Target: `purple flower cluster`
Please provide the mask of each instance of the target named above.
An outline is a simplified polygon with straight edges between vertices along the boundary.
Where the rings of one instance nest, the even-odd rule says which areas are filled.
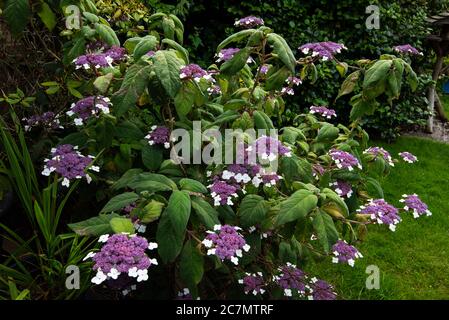
[[[279,268],[278,267],[279,275],[274,276],[274,279],[276,282],[284,292],[284,296],[288,297],[292,297],[294,293],[297,293],[300,297],[304,297],[308,289],[308,280],[307,276],[304,271],[298,268],[294,265],[288,262],[287,264]]]
[[[238,20],[233,24],[236,26],[237,26],[245,28],[251,28],[259,26],[264,25],[264,23],[263,19],[253,16],[249,16]]]
[[[337,194],[341,197],[344,197],[349,198],[352,196],[353,192],[351,184],[342,180],[337,180],[337,181],[330,184],[330,186],[334,186],[334,189]]]
[[[317,163],[312,165],[312,173],[315,178],[319,179],[319,176],[321,176],[325,173],[325,169],[321,164]]]
[[[357,167],[362,170],[362,167],[360,163],[356,157],[349,153],[344,151],[335,149],[330,149],[329,154],[336,165],[338,169],[347,169],[351,171],[356,167]]]
[[[244,285],[244,290],[245,294],[247,294],[251,293],[255,296],[259,294],[264,294],[265,292],[265,283],[263,278],[263,274],[260,272],[256,273],[246,273],[246,274],[243,278],[238,280],[239,283]]]
[[[115,234],[111,236],[106,234],[100,237],[99,242],[105,243],[99,252],[90,252],[84,259],[92,258],[95,263],[93,269],[97,271],[96,276],[91,281],[97,285],[108,279],[112,279],[116,280],[121,274],[128,274],[128,277],[137,278],[137,282],[146,281],[148,278],[148,268],[152,265],[158,264],[156,259],[150,259],[145,252],[147,249],[151,250],[157,248],[157,244],[148,242],[145,238],[136,235],[120,234]]]
[[[295,85],[297,86],[301,84],[302,84],[302,80],[300,78],[292,76],[291,76],[286,79],[287,84],[291,85]]]
[[[333,255],[332,262],[335,263],[348,263],[352,268],[354,265],[355,259],[361,258],[363,257],[362,255],[354,246],[347,244],[347,242],[343,240],[339,240],[333,245],[332,250]]]
[[[381,147],[371,147],[363,151],[364,154],[369,154],[375,157],[381,156],[390,166],[394,166],[394,163],[390,153]]]
[[[263,160],[273,161],[277,159],[278,155],[281,156],[291,157],[291,152],[290,148],[282,144],[282,142],[275,138],[270,136],[263,135],[257,139],[254,143],[247,148],[249,158],[250,156],[252,160],[256,155]]]
[[[65,113],[69,116],[73,116],[76,115],[76,118],[74,118],[74,124],[77,126],[82,126],[89,118],[94,117],[98,117],[102,113],[107,114],[111,113],[109,107],[112,105],[109,98],[101,96],[90,96],[80,100],[77,102],[72,104],[70,110]]]
[[[147,52],[146,55],[146,56],[150,57],[150,58],[154,56],[156,52],[152,50],[151,50]]]
[[[218,95],[222,93],[220,86],[216,85],[211,85],[211,86],[207,88],[207,93],[208,91],[209,95]]]
[[[398,200],[404,203],[404,210],[407,211],[411,211],[413,212],[413,216],[414,218],[418,218],[423,215],[429,216],[433,215],[432,214],[428,208],[428,207],[416,194],[408,195],[404,194],[402,199]]]
[[[362,206],[356,211],[362,214],[366,214],[370,216],[371,219],[379,224],[384,224],[388,225],[388,226],[391,231],[395,231],[397,224],[402,220],[398,214],[398,209],[393,206],[389,204],[383,199],[377,199],[375,200],[371,200],[364,206]]]
[[[231,181],[230,182],[219,180],[218,177],[215,177],[214,182],[207,187],[211,189],[211,196],[214,200],[214,206],[227,205],[234,205],[232,198],[237,198],[238,196],[237,191],[241,190],[237,184]]]
[[[162,126],[153,126],[152,125],[151,130],[145,138],[148,140],[149,145],[162,145],[167,149],[171,148],[170,147],[170,131],[168,127]]]
[[[182,289],[184,290],[179,291],[175,300],[194,300],[192,295],[189,289],[187,288]],[[199,296],[197,299],[198,300],[200,300]]]
[[[282,94],[293,95],[295,94],[294,89],[291,87],[283,87],[281,90],[281,92]]]
[[[123,60],[125,58],[126,50],[127,49],[116,46],[112,46],[111,48],[107,50],[104,54],[109,57],[113,59],[114,62],[118,62]]]
[[[397,53],[415,55],[422,55],[424,54],[409,44],[404,44],[406,45],[400,45],[393,47],[393,50],[397,52]]]
[[[265,64],[261,66],[260,69],[260,73],[264,75],[268,73],[269,69],[269,65]]]
[[[409,152],[403,152],[399,153],[399,155],[404,161],[409,163],[413,163],[418,161],[417,157],[412,154]]]
[[[96,166],[90,166],[92,162],[93,156],[83,156],[77,149],[79,147],[68,144],[64,144],[52,149],[51,152],[51,159],[45,159],[45,165],[42,174],[48,176],[53,172],[55,172],[63,177],[62,185],[68,187],[70,184],[70,180],[85,178],[89,184],[92,178],[85,172],[89,165],[91,170],[98,172],[100,167]]]
[[[25,126],[24,127],[25,131],[30,131],[32,127],[41,126],[43,126],[50,129],[64,129],[64,127],[60,125],[60,122],[57,115],[56,116],[54,112],[49,111],[39,115],[34,115],[29,118],[23,118],[22,121],[26,122]]]
[[[187,79],[192,79],[198,82],[202,79],[205,79],[209,81],[212,80],[211,76],[206,70],[202,69],[199,65],[195,64],[190,64],[185,66],[180,69],[180,78],[184,80]]]
[[[115,46],[114,46],[103,52],[90,52],[80,56],[73,60],[77,70],[78,69],[83,68],[87,70],[90,69],[97,69],[107,67],[111,67],[113,62],[117,62],[123,60],[125,56],[125,49]]]
[[[333,117],[337,117],[335,110],[327,108],[328,107],[322,106],[311,106],[309,112],[312,114],[319,114],[324,117],[328,119],[330,119]]]
[[[225,62],[233,58],[235,54],[239,52],[241,50],[238,48],[226,48],[228,49],[223,49],[215,56],[219,58],[215,61],[218,63],[223,61],[224,62]]]
[[[312,278],[310,284],[310,288],[311,292],[308,296],[309,301],[310,300],[335,300],[337,296],[335,292],[334,293],[334,288],[327,282],[323,280],[315,278]]]
[[[344,49],[348,49],[342,44],[337,43],[329,41],[328,42],[308,43],[299,47],[300,52],[301,51],[306,55],[310,54],[314,57],[318,57],[324,61],[330,60],[334,59],[334,55],[341,52]]]
[[[229,260],[236,265],[238,264],[238,259],[242,257],[242,250],[248,253],[250,246],[246,242],[244,238],[237,232],[241,228],[228,225],[214,225],[214,231],[207,231],[208,235],[206,237],[202,242],[206,248],[208,248],[207,255],[215,255],[222,260]]]

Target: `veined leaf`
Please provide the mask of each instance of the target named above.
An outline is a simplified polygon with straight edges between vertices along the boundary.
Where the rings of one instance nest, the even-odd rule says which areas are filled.
[[[126,74],[120,89],[114,94],[113,99],[114,109],[117,116],[122,116],[129,108],[134,107],[136,103],[139,98],[143,93],[148,84],[151,70],[151,66],[147,65],[143,66],[138,64],[135,64],[129,68]]]
[[[31,9],[29,4],[29,0],[7,0],[3,14],[10,28],[11,32],[15,35],[20,34],[25,28],[28,23],[31,12]]]
[[[132,203],[136,201],[139,197],[136,193],[132,192],[128,192],[121,194],[111,198],[101,211],[102,213],[116,211],[123,208]]]
[[[181,82],[180,80],[179,73],[182,63],[176,55],[174,51],[160,50],[155,53],[153,60],[154,60],[154,70],[156,75],[169,97],[175,98],[181,86]]]
[[[283,37],[275,33],[271,33],[267,35],[268,43],[273,47],[273,52],[279,56],[279,58],[283,63],[291,72],[295,71],[296,64],[296,60],[291,49]]]
[[[224,48],[231,43],[237,42],[241,41],[245,39],[251,35],[257,30],[254,29],[246,29],[233,34],[224,40],[218,45],[217,50],[219,51]]]
[[[305,189],[301,189],[292,194],[290,197],[282,202],[280,210],[276,220],[276,225],[281,225],[293,221],[302,219],[306,217],[312,210],[316,208],[318,200],[317,196],[311,192]]]
[[[241,223],[243,227],[250,227],[255,225],[261,222],[265,218],[269,208],[263,197],[256,195],[247,195],[242,201],[240,207],[240,217]]]
[[[185,232],[190,215],[191,209],[191,202],[190,197],[187,192],[183,191],[173,191],[173,192],[169,199],[168,205],[163,214],[169,217],[174,231],[178,234],[184,234]]]
[[[116,217],[119,217],[119,215],[115,213],[110,214],[100,214],[99,216],[88,219],[80,222],[68,224],[69,228],[79,235],[84,236],[100,236],[100,235],[112,233],[112,229],[110,224],[110,220]]]

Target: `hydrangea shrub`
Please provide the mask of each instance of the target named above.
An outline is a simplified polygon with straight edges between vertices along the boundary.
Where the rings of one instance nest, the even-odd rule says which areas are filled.
[[[172,16],[160,13],[151,17],[155,30],[162,27],[163,33],[154,32],[127,40],[121,45],[113,34],[107,37],[104,30],[87,36],[82,29],[75,37],[86,40],[110,39],[106,46],[89,46],[71,60],[73,71],[93,80],[93,88],[67,112],[74,119],[76,132],[64,139],[81,141],[80,147],[101,155],[96,157],[98,167],[90,166],[90,161],[72,147],[69,155],[52,154],[44,169],[45,174],[56,173],[64,182],[89,176],[86,170],[97,169],[98,180],[107,181],[109,198],[99,216],[68,225],[79,235],[98,237],[106,244],[95,249],[87,258],[93,258],[93,285],[109,286],[120,278],[136,278],[120,287],[122,294],[130,295],[139,290],[140,282],[151,279],[154,270],[162,270],[174,281],[166,282],[168,297],[179,299],[253,297],[260,299],[337,299],[336,289],[325,281],[305,272],[307,259],[318,257],[332,266],[332,262],[352,265],[364,256],[356,248],[361,230],[372,224],[386,225],[392,231],[400,228],[401,212],[411,212],[416,217],[430,214],[427,207],[415,194],[403,196],[404,207],[400,209],[386,202],[378,179],[386,175],[397,161],[384,148],[368,147],[368,135],[360,125],[361,118],[376,109],[376,97],[385,95],[392,100],[398,98],[404,77],[412,87],[416,76],[408,63],[400,58],[390,55],[359,64],[342,85],[340,96],[356,92],[352,99],[351,126],[336,123],[338,116],[332,106],[310,106],[310,112],[297,115],[286,124],[282,115],[288,107],[284,99],[306,82],[313,83],[317,76],[316,64],[326,61],[340,68],[349,66],[336,60],[341,50],[351,50],[342,44],[331,42],[298,44],[298,57],[283,38],[256,17],[246,17],[235,22],[238,31],[221,42],[211,65],[200,66],[190,61],[188,52],[182,45],[182,24]],[[196,123],[200,123],[202,130],[234,129],[244,148],[232,151],[234,162],[195,162],[195,156],[217,140],[210,139],[189,145],[189,156],[173,156],[173,148],[178,140],[173,134],[181,129],[190,136],[197,134]],[[263,134],[253,138],[245,130],[261,130]],[[407,162],[417,161],[405,151],[401,156]],[[145,250],[158,248],[156,252],[149,257]],[[257,163],[249,161],[253,157],[262,161]],[[167,18],[174,23],[163,25]],[[269,135],[277,128],[277,136]],[[224,153],[214,159],[223,160]]]

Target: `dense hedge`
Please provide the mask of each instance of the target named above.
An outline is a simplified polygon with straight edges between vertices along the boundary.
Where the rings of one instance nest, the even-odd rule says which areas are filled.
[[[218,42],[216,35],[231,32],[229,27],[236,18],[252,14],[263,18],[267,26],[273,27],[295,48],[305,43],[329,40],[344,43],[348,48],[340,58],[348,60],[359,58],[373,59],[381,53],[392,52],[392,46],[407,43],[422,50],[424,55],[413,60],[418,73],[426,73],[432,66],[433,56],[430,48],[426,47],[425,38],[430,31],[429,25],[424,21],[427,16],[440,12],[448,8],[449,4],[448,0],[436,1],[420,0],[374,1],[348,0],[335,1],[329,0],[305,1],[284,0],[272,1],[243,1],[195,0],[189,11],[186,22],[187,42],[197,60],[202,61],[210,59]],[[366,127],[370,133],[388,139],[395,138],[401,130],[423,125],[427,116],[426,84],[424,80],[418,91],[414,93],[404,92],[401,98],[401,104],[391,105],[385,101],[380,101],[385,105],[374,116],[367,120]],[[289,100],[291,110],[303,110],[311,105],[332,105],[343,117],[348,115],[348,100],[335,101],[342,79],[334,67],[324,64],[318,67],[319,77],[313,91],[309,85],[304,85],[301,94]],[[367,5],[380,5],[380,29],[368,30],[364,24],[369,15],[365,13]]]

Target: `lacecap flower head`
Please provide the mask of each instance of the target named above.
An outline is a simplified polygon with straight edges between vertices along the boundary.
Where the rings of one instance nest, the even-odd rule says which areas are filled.
[[[328,42],[308,43],[303,45],[298,49],[306,55],[310,55],[313,57],[318,57],[324,61],[330,60],[334,60],[334,55],[341,52],[341,50],[347,49],[343,44],[335,43],[336,42],[326,41]]]
[[[132,278],[136,278],[137,282],[148,280],[148,267],[158,264],[156,259],[150,259],[144,251],[157,248],[156,243],[149,243],[145,238],[135,235],[124,234],[103,235],[99,238],[99,242],[105,243],[99,252],[92,252],[87,255],[84,260],[91,258],[95,262],[93,269],[97,272],[95,276],[91,281],[96,284],[99,284],[106,280],[111,279],[115,280],[121,275],[127,275]]]
[[[207,254],[210,255],[215,255],[222,261],[226,260],[230,260],[233,264],[237,265],[241,256],[242,258],[243,251],[247,252],[250,250],[250,246],[246,242],[242,235],[238,234],[239,227],[227,225],[215,225],[213,231],[207,231],[208,235],[206,237],[202,242],[204,246],[208,249]]]
[[[356,167],[360,169],[362,169],[362,167],[359,161],[356,157],[349,153],[344,151],[335,149],[330,149],[329,154],[336,165],[338,169],[347,169],[351,171]]]
[[[411,153],[409,152],[403,152],[399,153],[399,155],[405,162],[409,163],[413,163],[418,161],[417,157]]]
[[[238,20],[233,24],[236,26],[237,26],[245,28],[253,28],[259,26],[264,25],[264,23],[263,19],[253,16],[249,16]]]
[[[420,217],[421,216],[425,215],[427,216],[431,216],[432,214],[428,208],[428,206],[423,202],[422,201],[417,194],[412,194],[410,195],[404,194],[400,200],[399,201],[404,203],[404,210],[412,212],[415,219]]]
[[[238,280],[238,283],[244,285],[244,290],[245,294],[251,294],[255,296],[260,294],[264,294],[265,292],[265,282],[263,278],[263,274],[260,272],[256,272],[258,273],[246,273],[244,277],[243,278]]]
[[[81,126],[89,119],[93,117],[97,118],[101,113],[106,114],[110,113],[109,107],[112,105],[109,98],[101,96],[90,96],[80,100],[77,102],[72,104],[70,110],[65,113],[69,116],[75,116],[74,121],[75,126]]]
[[[372,220],[378,224],[384,224],[388,226],[391,231],[395,231],[397,224],[402,220],[398,214],[398,209],[388,203],[383,199],[378,199],[374,200],[372,199],[365,205],[360,207],[357,211],[362,214],[368,214]]]
[[[346,241],[342,240],[338,240],[332,247],[332,253],[334,257],[332,258],[332,262],[335,263],[346,263],[353,267],[356,259],[361,258],[363,257],[361,253],[353,246],[348,244]]]
[[[168,127],[162,126],[156,126],[156,125],[151,127],[151,130],[145,138],[148,140],[149,145],[163,145],[165,149],[169,149],[170,147],[170,130]]]
[[[364,154],[369,154],[375,157],[381,156],[390,166],[394,166],[394,163],[390,153],[381,147],[371,147],[363,151]]]
[[[87,169],[99,172],[99,166],[90,166],[94,157],[92,156],[84,156],[78,151],[78,147],[68,144],[64,145],[60,145],[51,150],[51,159],[45,159],[44,171],[42,171],[42,175],[49,176],[53,171],[63,177],[62,184],[64,186],[69,187],[71,180],[85,178],[88,183],[93,179],[86,173]]]
[[[327,108],[328,107],[322,106],[311,106],[310,109],[309,113],[312,114],[318,114],[328,119],[330,119],[333,117],[337,117],[335,110]]]

